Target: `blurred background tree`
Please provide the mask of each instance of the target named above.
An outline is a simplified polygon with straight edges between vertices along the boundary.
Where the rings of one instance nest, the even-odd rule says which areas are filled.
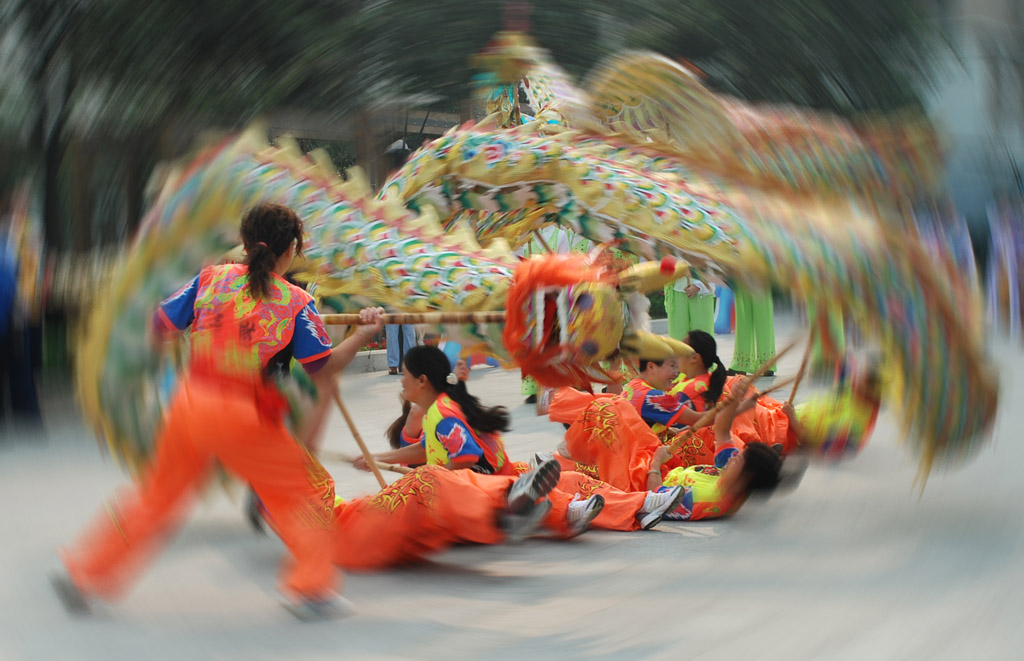
[[[147,182],[157,161],[177,157],[205,130],[236,130],[255,118],[287,113],[316,117],[317,126],[348,125],[349,144],[324,136],[308,135],[304,147],[327,146],[342,166],[366,158],[391,140],[417,132],[416,121],[378,135],[373,120],[386,111],[400,114],[411,106],[466,116],[473,72],[468,62],[502,25],[504,3],[494,0],[289,0],[179,0],[157,3],[134,0],[0,0],[0,187],[7,188],[24,175],[33,174],[49,247],[82,250],[129,237],[143,212]],[[630,48],[652,48],[674,58],[686,59],[704,72],[712,88],[751,100],[794,103],[851,115],[918,107],[932,79],[933,56],[943,43],[937,22],[926,20],[927,0],[729,0],[552,0],[529,9],[529,31],[568,71],[581,76],[608,54]]]

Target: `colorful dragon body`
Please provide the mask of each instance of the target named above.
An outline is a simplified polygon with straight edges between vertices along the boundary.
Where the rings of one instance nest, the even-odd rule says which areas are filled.
[[[208,151],[167,185],[123,266],[91,316],[78,368],[84,407],[116,449],[133,460],[145,455],[161,412],[153,374],[159,364],[144,340],[154,304],[237,241],[237,220],[251,204],[268,199],[293,206],[307,224],[306,262],[297,275],[319,296],[340,296],[352,304],[377,303],[408,311],[500,309],[511,300],[516,332],[505,329],[504,345],[519,362],[530,351],[546,365],[579,363],[584,369],[538,371],[550,383],[597,375],[584,367],[618,350],[648,351],[627,328],[637,318],[612,291],[645,289],[692,268],[752,287],[775,286],[802,296],[826,295],[841,304],[848,318],[881,344],[899,401],[895,403],[918,445],[925,474],[935,462],[961,462],[991,424],[998,390],[983,350],[982,337],[955,274],[882,219],[908,182],[928,179],[929,158],[901,159],[854,132],[834,134],[789,112],[787,122],[719,101],[683,69],[664,59],[626,59],[595,74],[591,97],[572,86],[565,75],[526,49],[498,78],[527,75],[536,121],[503,129],[497,119],[452,131],[418,151],[374,199],[358,173],[342,184],[325,166],[284,149],[271,149],[251,134]],[[592,265],[572,262],[556,277],[536,278],[508,252],[549,222],[562,224],[582,236],[648,258],[678,258],[662,272],[616,274]],[[477,337],[499,347],[498,329],[480,328]],[[624,93],[630,70],[638,82],[639,101]],[[622,332],[619,345],[588,340]],[[516,290],[517,280],[537,280],[536,289]],[[680,345],[658,347],[665,352],[689,350]]]

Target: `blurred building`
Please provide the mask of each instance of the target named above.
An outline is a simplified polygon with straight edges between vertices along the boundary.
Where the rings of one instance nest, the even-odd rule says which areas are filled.
[[[1024,170],[1024,0],[935,0],[936,18],[944,23],[952,39],[954,55],[941,65],[939,84],[929,110],[949,140],[948,186],[958,207],[972,224],[984,223],[986,208],[991,201],[1002,194],[1021,190],[1021,177]]]

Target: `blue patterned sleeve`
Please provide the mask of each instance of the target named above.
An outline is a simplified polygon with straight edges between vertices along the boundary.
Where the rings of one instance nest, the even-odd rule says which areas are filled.
[[[449,461],[466,456],[479,457],[483,456],[483,451],[475,441],[468,427],[461,421],[453,417],[446,417],[439,422],[436,429],[437,438],[444,447],[448,455]]]
[[[159,322],[166,326],[166,330],[182,330],[190,326],[195,317],[195,303],[198,290],[200,277],[198,275],[176,293],[162,302],[157,309],[156,317]]]
[[[305,365],[330,356],[332,345],[324,324],[314,304],[311,300],[299,313],[296,318],[296,324],[293,339],[293,355],[298,362]]]
[[[652,390],[646,395],[641,408],[641,417],[648,422],[654,422],[669,426],[675,424],[681,410],[684,406],[675,396],[660,390]]]

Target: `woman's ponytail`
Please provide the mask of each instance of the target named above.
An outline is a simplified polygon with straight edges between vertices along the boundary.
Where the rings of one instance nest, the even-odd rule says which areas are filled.
[[[455,385],[447,384],[444,391],[454,401],[458,404],[471,428],[482,433],[507,432],[510,428],[510,417],[506,408],[502,406],[488,407],[483,406],[477,398],[469,393],[463,381],[458,381]]]
[[[302,223],[295,212],[286,206],[264,203],[250,209],[243,217],[241,227],[241,234],[246,253],[245,263],[248,270],[248,292],[253,298],[263,300],[269,298],[272,274],[277,261],[290,247],[294,241],[296,255],[301,254],[303,244],[302,235]]]
[[[727,376],[727,371],[724,365],[716,353],[713,363],[713,367],[710,372],[710,376],[708,388],[703,394],[706,402],[709,406],[717,403],[723,391]]]
[[[687,344],[699,355],[705,367],[710,372],[710,376],[708,388],[703,394],[706,404],[711,405],[716,404],[723,391],[727,375],[727,371],[717,354],[717,344],[713,336],[705,331],[695,329],[690,331],[686,339]]]
[[[402,446],[402,433],[411,412],[411,403],[403,398],[401,398],[402,405],[401,414],[388,428],[385,433],[390,445],[394,449],[400,449]]]
[[[404,356],[405,367],[415,378],[425,374],[433,389],[440,393],[446,394],[460,407],[470,426],[477,432],[488,433],[500,431],[504,432],[510,430],[510,416],[504,407],[484,407],[479,400],[468,392],[464,383],[455,377],[449,358],[439,348],[428,345],[421,345],[412,348]]]

